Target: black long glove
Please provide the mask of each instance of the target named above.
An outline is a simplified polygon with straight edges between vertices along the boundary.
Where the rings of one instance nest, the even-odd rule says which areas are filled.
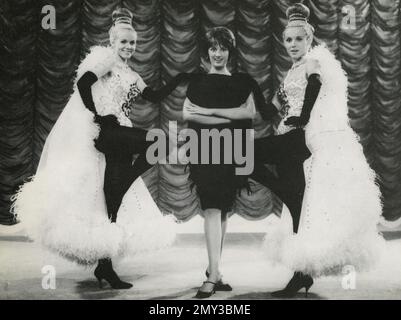
[[[86,108],[94,114],[95,118],[95,122],[102,126],[109,126],[118,125],[118,121],[116,117],[112,115],[101,116],[97,113],[93,99],[91,88],[94,83],[98,80],[97,76],[91,71],[87,71],[81,76],[77,82],[77,86],[82,100]]]
[[[91,90],[91,86],[98,80],[97,76],[92,72],[91,71],[87,71],[81,76],[77,82],[77,86],[81,97],[84,104],[86,108],[96,115],[97,115],[97,113],[93,99]]]
[[[181,82],[189,81],[190,80],[192,75],[188,73],[180,73],[171,79],[167,84],[156,90],[153,89],[148,86],[143,90],[142,95],[143,98],[151,102],[155,103],[159,102],[169,95]]]
[[[311,112],[314,105],[318,96],[322,84],[320,80],[320,76],[315,73],[308,76],[308,82],[306,87],[304,101],[300,117],[289,117],[283,124],[288,125],[299,127],[305,126],[309,122]]]
[[[252,79],[252,90],[256,107],[261,115],[261,116],[265,121],[269,121],[278,113],[278,109],[276,107],[272,102],[268,103],[266,103],[265,98],[259,85],[256,81],[256,80]]]

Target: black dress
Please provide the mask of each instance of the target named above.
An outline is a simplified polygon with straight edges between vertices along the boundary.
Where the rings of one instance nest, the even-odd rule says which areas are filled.
[[[226,124],[210,125],[188,121],[188,127],[196,131],[198,138],[198,154],[199,158],[197,163],[190,163],[190,178],[196,185],[201,204],[203,210],[212,208],[219,209],[225,214],[231,210],[237,193],[244,187],[248,187],[248,176],[236,175],[235,169],[239,166],[235,161],[234,156],[234,148],[241,146],[244,156],[245,148],[245,129],[252,129],[252,119],[248,120],[236,120]],[[193,103],[205,108],[233,108],[238,107],[246,101],[252,91],[253,84],[252,79],[249,75],[241,73],[237,73],[232,75],[210,74],[199,74],[193,77],[187,89],[187,98]],[[234,138],[234,129],[242,129],[242,145],[237,141],[232,138],[230,142],[220,139],[220,158],[218,164],[212,164],[212,144],[209,142],[209,159],[208,164],[201,164],[201,129],[217,129],[219,133],[224,129],[228,129]],[[231,154],[225,156],[232,160],[232,164],[224,164],[224,147],[225,143],[231,143]]]

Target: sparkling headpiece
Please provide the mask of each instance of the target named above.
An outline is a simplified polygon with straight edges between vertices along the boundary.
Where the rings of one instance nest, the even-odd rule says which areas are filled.
[[[287,9],[286,14],[288,21],[288,25],[291,26],[295,26],[308,23],[308,19],[310,15],[310,10],[306,6],[301,3],[295,3],[295,4],[291,6]]]
[[[132,22],[133,14],[128,9],[124,8],[118,8],[120,9],[117,9],[112,13],[112,17],[113,25],[117,25],[128,24],[128,25],[132,26]]]

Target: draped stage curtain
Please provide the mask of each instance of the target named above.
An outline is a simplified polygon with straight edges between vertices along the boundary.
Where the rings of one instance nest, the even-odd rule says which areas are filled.
[[[1,44],[0,71],[0,224],[11,224],[13,217],[10,211],[10,199],[21,183],[35,172],[46,137],[71,95],[76,67],[92,45],[107,44],[112,11],[118,6],[128,7],[134,14],[133,24],[138,33],[137,51],[131,62],[133,66],[150,86],[157,87],[179,72],[193,72],[206,65],[201,56],[200,38],[205,31],[214,26],[226,25],[236,34],[238,53],[231,66],[234,71],[249,72],[261,86],[266,98],[270,98],[290,66],[290,61],[282,44],[281,35],[286,23],[285,11],[293,1],[285,0],[14,0],[0,0],[0,40]],[[399,0],[310,0],[304,2],[311,10],[311,23],[315,26],[317,39],[324,41],[340,60],[348,75],[349,85],[349,113],[353,127],[360,136],[367,158],[380,177],[385,218],[392,221],[401,218],[401,165],[400,4]],[[174,214],[183,222],[200,213],[198,199],[190,189],[184,165],[157,165],[144,175],[145,181],[161,209]],[[159,105],[140,100],[132,114],[134,125],[146,129],[161,127],[167,132],[169,121],[177,121],[179,130],[185,126],[181,113],[186,88],[181,86]],[[236,204],[236,211],[247,219],[259,219],[281,209],[279,199],[267,200],[268,190],[256,183],[254,194],[241,196]],[[45,30],[41,28],[42,7],[49,4],[56,8],[56,30]],[[355,28],[344,28],[342,8],[352,4],[355,14]],[[255,124],[256,137],[272,134],[271,125],[263,121],[258,114]]]

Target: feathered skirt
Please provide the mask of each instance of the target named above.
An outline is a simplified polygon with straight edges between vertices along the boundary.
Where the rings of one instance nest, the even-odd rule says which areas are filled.
[[[264,245],[269,258],[282,263],[293,270],[300,271],[314,276],[339,274],[345,266],[349,265],[360,271],[367,270],[379,260],[384,248],[384,240],[377,230],[377,225],[382,214],[381,196],[379,188],[375,181],[375,172],[369,167],[355,133],[350,128],[345,130],[320,133],[306,141],[312,155],[304,164],[306,184],[302,208],[300,226],[297,234],[290,233],[281,226],[272,228],[267,231]]]
[[[84,265],[91,265],[101,258],[123,256],[165,247],[171,244],[175,237],[175,221],[169,216],[163,216],[151,196],[143,181],[140,177],[133,183],[125,195],[119,210],[117,222],[112,224],[108,218],[103,188],[105,164],[105,156],[95,149],[93,140],[99,135],[99,129],[93,121],[93,115],[84,106],[77,92],[75,92],[55,124],[46,141],[36,175],[28,182],[24,184],[14,198],[13,209],[21,220],[30,237],[40,242],[46,247],[68,259]]]

